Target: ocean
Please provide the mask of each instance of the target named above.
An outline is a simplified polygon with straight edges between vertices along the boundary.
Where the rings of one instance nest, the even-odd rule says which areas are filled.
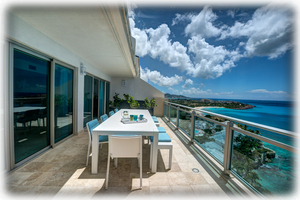
[[[232,117],[249,121],[278,128],[290,131],[295,131],[294,122],[295,117],[294,106],[291,101],[277,101],[255,100],[234,100],[228,101],[235,101],[256,106],[252,109],[242,110],[229,109],[223,108],[205,108],[204,110],[210,111],[216,113],[221,114]],[[227,100],[225,99],[212,99],[215,100]]]
[[[255,100],[230,100],[256,106],[252,109],[240,110],[221,108],[205,108],[204,110],[232,117],[249,121],[282,129],[290,131],[295,131],[295,117],[296,115],[293,103],[289,101],[277,101]],[[294,162],[297,155],[275,146],[264,142],[264,146],[273,150],[276,152],[276,156],[271,163],[267,163],[257,170],[253,170],[260,178],[259,182],[262,186],[261,188],[276,194],[288,194],[294,191],[295,180],[295,175]],[[288,137],[279,135],[268,131],[260,130],[262,136],[265,136],[286,144],[294,146],[296,142],[292,139]],[[228,100],[226,99],[213,99],[216,100]],[[255,128],[249,127],[250,128],[255,130]]]

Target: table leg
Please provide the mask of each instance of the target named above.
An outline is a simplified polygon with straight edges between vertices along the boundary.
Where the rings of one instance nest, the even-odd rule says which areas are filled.
[[[152,161],[152,165],[151,169],[152,171],[150,172],[155,173],[156,173],[157,169],[157,162],[158,146],[158,133],[156,133],[155,135],[154,133],[153,140],[153,146]]]
[[[95,139],[93,140],[92,141],[92,160],[91,173],[93,174],[97,174],[98,170],[98,154],[99,144],[99,140]],[[97,134],[93,134],[93,138],[97,138],[100,136]]]

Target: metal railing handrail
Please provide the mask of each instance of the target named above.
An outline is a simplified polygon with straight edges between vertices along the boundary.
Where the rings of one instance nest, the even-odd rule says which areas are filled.
[[[296,138],[300,137],[293,132],[286,130],[273,127],[256,123],[247,121],[245,120],[235,118],[211,112],[203,110],[190,107],[174,103],[166,101],[164,102],[171,105],[172,105],[186,108],[197,111],[212,115],[227,119],[230,121],[234,121],[237,122],[251,126],[269,131],[274,132],[278,134],[287,136],[290,137]]]
[[[261,129],[265,130],[282,135],[293,138],[298,138],[298,136],[293,132],[260,124],[234,118],[215,113],[178,104],[165,101],[164,104],[164,115],[168,121],[174,126],[176,130],[180,129],[184,136],[189,138],[189,142],[193,145],[195,141],[195,147],[203,150],[210,155],[212,159],[216,161],[223,166],[223,172],[228,175],[232,174],[255,192],[260,194],[256,188],[245,179],[239,176],[239,174],[234,171],[235,168],[232,169],[232,160],[234,155],[235,155],[233,150],[235,145],[235,138],[242,134],[280,148],[289,151],[289,152],[298,154],[298,148],[281,142],[273,139],[266,135],[255,134],[252,130],[245,130],[234,123],[237,122]],[[214,151],[207,147],[203,146],[201,142],[204,139],[204,144],[206,139],[206,138],[196,138],[196,122],[199,118],[213,123],[218,124],[225,128],[225,132],[226,133],[222,132],[222,137],[217,136],[218,138],[217,143],[221,149],[218,150],[218,146],[215,150],[220,152],[219,153]],[[214,119],[206,117],[203,113],[209,114],[215,116],[225,119],[225,122],[220,122]],[[259,160],[264,163],[265,162],[270,162],[264,159],[266,155],[265,150],[263,152],[257,151],[262,154],[260,154]],[[212,126],[209,126],[209,133],[205,129],[204,131],[209,134],[210,131],[216,133],[216,127]],[[191,115],[190,118],[186,119],[186,115],[181,117],[180,111],[184,112]],[[180,125],[180,119],[183,120],[188,120],[190,124],[183,123],[185,124]],[[271,149],[265,148],[268,152]],[[215,149],[214,145],[211,147]],[[189,110],[184,110],[183,108],[187,109]],[[176,112],[174,114],[174,108]],[[208,140],[209,143],[212,140]],[[199,113],[194,111],[199,111]],[[223,155],[218,155],[221,153]],[[197,129],[199,129],[198,125]]]

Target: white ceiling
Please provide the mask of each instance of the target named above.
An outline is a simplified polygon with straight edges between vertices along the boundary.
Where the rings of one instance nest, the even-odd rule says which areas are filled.
[[[90,63],[99,68],[105,73],[113,77],[131,77],[133,76],[120,45],[117,41],[112,29],[108,22],[103,9],[99,7],[70,7],[66,8],[50,7],[31,7],[15,8],[11,10],[11,12],[40,31],[86,60]]]

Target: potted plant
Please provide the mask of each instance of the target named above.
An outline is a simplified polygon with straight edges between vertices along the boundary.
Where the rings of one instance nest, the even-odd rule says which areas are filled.
[[[139,105],[138,101],[135,101],[132,96],[131,96],[128,94],[123,94],[124,97],[127,102],[130,106],[132,108],[139,108],[140,107],[140,103]]]
[[[144,102],[143,106],[147,109],[148,109],[151,115],[153,115],[153,111],[154,107],[158,106],[157,105],[156,102],[154,98],[150,99],[150,102],[147,96],[144,101]]]
[[[114,100],[109,102],[110,107],[112,107],[112,109],[119,108],[119,105],[122,103],[123,99],[119,98],[119,94],[117,93],[115,93],[115,95],[113,97]]]

